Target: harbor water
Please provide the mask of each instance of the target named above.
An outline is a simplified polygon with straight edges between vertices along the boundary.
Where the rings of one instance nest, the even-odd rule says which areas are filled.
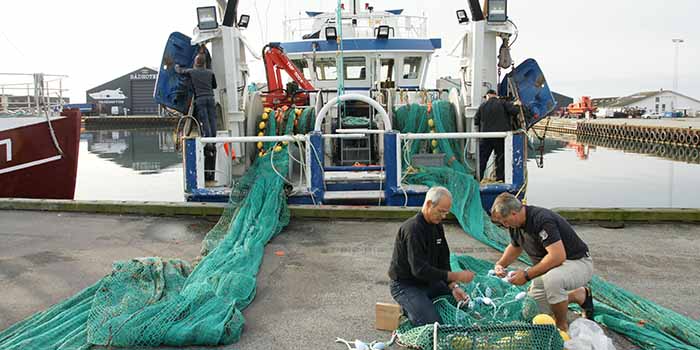
[[[540,140],[532,136],[528,165],[528,200],[530,204],[548,207],[591,207],[612,208],[617,207],[700,208],[700,199],[696,196],[700,191],[700,161],[690,157],[663,157],[659,154],[673,154],[684,151],[661,149],[654,153],[643,145],[636,149],[630,145],[605,144],[595,140],[583,142],[567,137],[547,135],[542,152]],[[155,201],[183,201],[183,175],[181,154],[176,150],[175,138],[171,129],[156,130],[105,130],[84,132],[81,138],[78,176],[75,199],[80,200]],[[539,154],[543,153],[543,168],[538,167]]]

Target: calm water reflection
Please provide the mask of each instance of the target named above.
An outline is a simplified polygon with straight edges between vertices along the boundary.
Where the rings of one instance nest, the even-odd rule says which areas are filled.
[[[537,161],[540,141],[533,136],[529,153],[529,182],[528,199],[531,204],[549,207],[625,207],[700,208],[700,161],[697,150],[666,147],[596,139],[557,138],[548,134],[544,147],[544,168],[538,168]],[[81,142],[76,199],[89,200],[183,201],[183,179],[180,153],[176,152],[172,130],[153,131],[149,130],[110,130],[83,133]]]
[[[171,130],[109,130],[85,132],[81,135],[80,154],[78,168],[78,175],[75,198],[81,200],[118,200],[183,201],[181,156],[175,149],[175,141]]]
[[[671,208],[700,208],[700,201],[697,194],[700,190],[700,160],[696,149],[604,139],[586,138],[579,140],[572,138],[555,138],[548,136],[544,146],[544,168],[538,168],[537,161],[539,157],[540,141],[536,138],[531,138],[530,159],[528,163],[529,177],[528,199],[530,204],[552,207],[648,207]]]

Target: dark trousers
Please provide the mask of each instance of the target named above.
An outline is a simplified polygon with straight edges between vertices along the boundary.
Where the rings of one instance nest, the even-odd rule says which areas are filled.
[[[216,137],[217,127],[216,123],[217,117],[214,98],[211,96],[205,96],[195,98],[196,115],[199,122],[200,122],[202,135],[204,137]],[[205,181],[211,181],[215,179],[215,166],[216,148],[215,144],[207,144],[204,149],[205,161]]]
[[[195,98],[196,115],[202,127],[202,136],[207,137],[216,137],[217,125],[216,126],[217,115],[215,105],[215,101],[213,96],[204,96]]]
[[[504,143],[503,139],[481,139],[479,145],[480,174],[483,179],[485,175],[484,172],[485,172],[488,160],[492,152],[495,152],[496,179],[499,181],[504,181],[505,177],[504,172],[505,167],[504,150]]]
[[[393,298],[402,308],[404,312],[414,326],[420,326],[437,322],[441,323],[442,321],[433,304],[432,299],[444,295],[451,295],[451,292],[447,285],[444,281],[434,282],[427,286],[418,286],[408,283],[396,281],[391,281],[390,287],[390,291]]]

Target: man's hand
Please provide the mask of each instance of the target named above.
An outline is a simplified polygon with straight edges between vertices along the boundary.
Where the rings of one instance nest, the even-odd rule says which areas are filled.
[[[456,287],[452,289],[452,294],[455,299],[459,302],[460,301],[468,301],[469,299],[469,297],[466,292],[459,287]]]
[[[516,271],[515,271],[509,279],[510,283],[514,285],[523,285],[527,283],[527,279],[525,277],[525,271],[521,269],[520,269]]]
[[[494,267],[495,275],[501,278],[505,277],[507,275],[507,271],[506,270],[502,265],[498,264],[497,263]]]
[[[455,273],[457,274],[455,281],[464,283],[468,283],[472,281],[474,277],[474,273],[470,271],[466,270],[461,271]]]

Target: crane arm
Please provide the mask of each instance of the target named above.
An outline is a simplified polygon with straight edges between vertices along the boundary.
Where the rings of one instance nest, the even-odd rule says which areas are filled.
[[[303,74],[291,61],[280,47],[273,44],[268,44],[264,53],[264,60],[269,91],[280,90],[284,88],[281,78],[280,70],[284,70],[302,89],[307,91],[314,90],[313,85],[305,78]]]

